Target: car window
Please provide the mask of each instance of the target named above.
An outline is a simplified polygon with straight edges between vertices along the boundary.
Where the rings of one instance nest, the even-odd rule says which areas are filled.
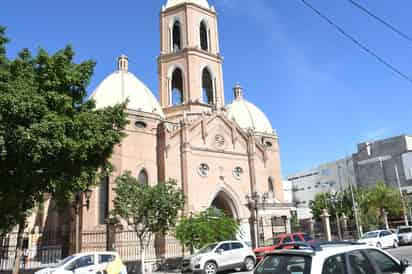
[[[300,235],[295,234],[297,235],[293,235],[293,240],[299,242],[303,240],[298,236]]]
[[[230,244],[228,243],[223,243],[225,244],[221,244],[218,248],[218,249],[222,249],[223,251],[227,251],[231,249]]]
[[[307,234],[303,234],[303,237],[305,241],[311,241],[314,239],[312,237]]]
[[[400,228],[398,232],[401,233],[411,233],[412,231],[412,227],[407,227],[405,228]]]
[[[371,264],[364,254],[358,250],[357,251],[353,251],[349,253],[348,254],[348,260],[350,269],[352,274],[368,274],[375,273],[373,266]]]
[[[381,237],[387,236],[392,234],[388,231],[382,231],[380,234]]]
[[[67,268],[68,270],[72,270],[80,268],[89,266],[94,265],[94,255],[86,255],[88,256],[83,256],[71,263]]]
[[[292,242],[292,240],[290,236],[288,236],[283,239],[283,243],[287,243]]]
[[[271,255],[264,258],[262,263],[260,263],[254,273],[255,274],[266,274],[283,273],[306,274],[310,274],[311,262],[311,257],[309,256],[298,255],[284,254],[277,254],[275,255]]]
[[[98,257],[98,263],[106,263],[114,261],[115,257],[114,255],[108,254],[99,254]]]
[[[325,261],[323,267],[322,274],[347,274],[346,268],[345,265],[346,264],[344,255],[340,254],[342,255],[338,255],[330,257]]]
[[[233,244],[232,242],[232,249],[239,249],[243,248],[243,245],[242,244],[238,242],[234,242]]]
[[[399,266],[396,262],[386,255],[381,252],[377,250],[371,249],[365,251],[369,258],[374,261],[382,273],[382,274],[399,273]]]

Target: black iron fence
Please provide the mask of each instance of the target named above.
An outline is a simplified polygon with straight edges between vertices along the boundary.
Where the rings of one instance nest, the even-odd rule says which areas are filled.
[[[71,250],[73,249],[70,245],[70,233],[62,231],[44,231],[40,233],[25,233],[23,243],[23,255],[20,259],[20,265],[21,269],[34,269],[47,267],[55,264],[62,259],[69,255]],[[113,235],[109,235],[104,231],[83,231],[81,234],[81,252],[115,250],[125,262],[137,262],[140,258],[140,247],[135,231],[113,231]],[[180,243],[173,236],[154,236],[152,240],[145,250],[145,262],[162,263],[169,260],[182,257],[188,254],[188,250],[184,249]],[[17,233],[11,233],[0,239],[0,271],[12,270],[16,253]],[[111,242],[109,236],[113,237]]]

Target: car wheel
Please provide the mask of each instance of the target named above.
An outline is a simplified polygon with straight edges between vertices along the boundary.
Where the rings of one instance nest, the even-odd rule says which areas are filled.
[[[379,241],[376,245],[377,248],[382,249],[382,245]]]
[[[398,246],[398,241],[394,240],[393,247],[393,248],[397,248]]]
[[[244,270],[247,271],[252,271],[254,268],[255,264],[255,260],[251,257],[246,257],[244,261]]]
[[[217,265],[213,262],[207,262],[204,267],[204,273],[207,274],[216,274],[217,272]]]

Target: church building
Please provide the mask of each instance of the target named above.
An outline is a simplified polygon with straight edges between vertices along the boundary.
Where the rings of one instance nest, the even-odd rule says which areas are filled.
[[[110,178],[94,189],[89,209],[82,209],[81,227],[83,231],[104,230],[108,213],[113,207],[115,179],[125,171],[131,171],[141,183],[154,184],[171,179],[176,180],[187,198],[184,214],[200,212],[210,207],[216,207],[239,221],[241,225],[242,237],[256,245],[260,241],[271,238],[274,232],[290,230],[290,206],[284,202],[280,162],[279,141],[276,133],[267,117],[257,106],[246,100],[247,94],[239,84],[234,85],[232,102],[225,103],[222,65],[223,59],[220,53],[217,15],[215,9],[205,0],[167,0],[160,13],[160,53],[157,59],[159,84],[158,89],[159,98],[134,74],[130,71],[127,56],[121,55],[117,61],[117,69],[103,80],[90,97],[96,101],[97,109],[128,101],[127,112],[130,121],[125,130],[127,136],[115,150],[110,161],[116,169]]]

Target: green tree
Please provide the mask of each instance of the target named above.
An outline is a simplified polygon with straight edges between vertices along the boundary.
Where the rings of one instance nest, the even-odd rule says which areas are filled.
[[[188,216],[183,217],[179,222],[175,230],[175,237],[185,246],[189,248],[193,255],[194,249],[198,249],[209,243],[217,242],[234,238],[239,229],[239,223],[234,219],[228,216],[222,211],[220,211],[215,208],[211,208],[194,215],[192,213]]]
[[[115,145],[119,144],[124,136],[123,130],[127,122],[124,104],[96,111],[94,102],[86,99],[86,88],[92,75],[95,63],[89,60],[76,64],[74,60],[75,51],[69,46],[51,55],[41,48],[34,57],[27,49],[23,49],[13,61],[6,57],[6,45],[5,28],[0,28],[0,205],[0,231],[4,233],[19,224],[17,259],[21,254],[21,238],[28,214],[42,199],[45,193],[51,193],[56,199],[70,201],[76,192],[85,190],[88,186],[96,182],[101,170],[106,171],[110,170],[109,158]],[[18,259],[14,271],[18,271]]]
[[[396,188],[388,186],[381,182],[379,182],[373,187],[369,189],[370,193],[369,194],[369,207],[373,207],[379,211],[382,222],[382,224],[385,224],[385,220],[384,216],[385,212],[393,216],[399,216],[402,212],[401,196],[399,192]]]
[[[139,183],[135,177],[128,171],[116,179],[116,187],[114,190],[116,194],[114,201],[114,209],[111,214],[117,219],[118,216],[130,225],[136,233],[140,245],[141,265],[141,273],[145,273],[144,266],[144,252],[147,246],[150,242],[151,237],[157,233],[164,234],[175,226],[179,212],[183,209],[184,203],[184,196],[182,191],[178,189],[175,181],[170,180],[166,182],[160,182],[153,186],[147,184]]]
[[[327,210],[329,214],[334,215],[335,211],[330,201],[332,198],[332,194],[328,192],[321,192],[323,193],[318,193],[316,194],[314,200],[309,201],[309,206],[313,215],[314,219],[318,221],[321,221],[321,215],[323,214],[323,210],[326,209]]]

